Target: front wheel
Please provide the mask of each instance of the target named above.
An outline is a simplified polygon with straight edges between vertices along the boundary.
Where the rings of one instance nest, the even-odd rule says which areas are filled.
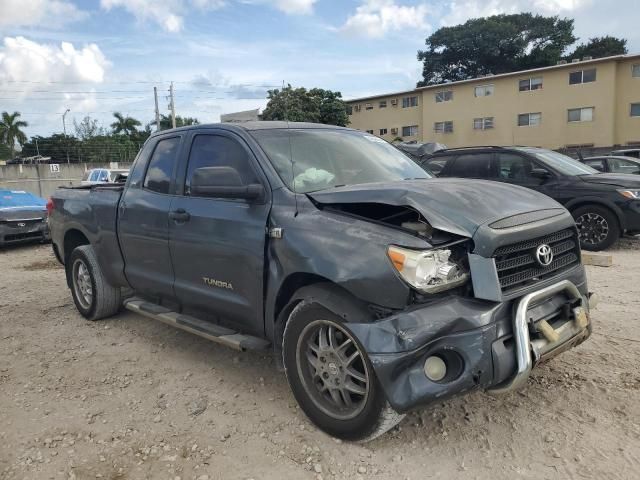
[[[372,440],[397,424],[404,416],[395,412],[388,404],[365,351],[354,336],[346,329],[339,317],[317,304],[303,300],[292,312],[286,325],[283,344],[283,359],[287,378],[293,393],[301,408],[313,423],[332,436],[348,440]]]
[[[587,205],[575,209],[572,213],[575,220],[579,235],[580,245],[582,249],[592,251],[598,251],[606,249],[615,243],[620,237],[620,230],[616,216],[612,211],[606,208],[595,205]]]
[[[92,246],[84,245],[74,249],[67,262],[67,273],[70,279],[72,296],[78,311],[89,320],[96,320],[114,315],[119,309],[121,305],[121,289],[109,284],[103,274]]]

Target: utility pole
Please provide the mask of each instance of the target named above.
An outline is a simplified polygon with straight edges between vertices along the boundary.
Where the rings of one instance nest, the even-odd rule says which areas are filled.
[[[68,141],[66,131],[66,124],[65,119],[66,115],[71,111],[67,108],[65,112],[63,113],[62,117],[63,125],[63,129],[65,140],[65,145],[67,161],[68,165],[70,163],[69,156],[68,145]]]
[[[38,156],[40,156],[39,151],[38,140],[36,136],[35,141],[37,153]]]
[[[161,130],[160,129],[160,117],[158,104],[157,87],[154,86],[154,91],[155,109],[156,127],[157,131]]]
[[[170,95],[170,103],[169,107],[171,111],[172,127],[172,128],[176,129],[175,101],[174,96],[173,82],[171,82],[169,91]]]

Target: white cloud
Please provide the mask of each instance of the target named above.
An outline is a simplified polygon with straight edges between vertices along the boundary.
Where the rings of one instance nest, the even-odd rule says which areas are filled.
[[[522,12],[531,12],[546,15],[558,15],[576,11],[592,3],[592,0],[455,0],[450,2],[449,7],[449,13],[442,18],[442,25],[454,25],[462,23],[472,18],[477,18],[500,14],[512,14]]]
[[[22,37],[5,37],[0,52],[0,84],[7,81],[28,82],[24,88],[29,88],[39,82],[80,82],[99,83],[103,81],[106,70],[110,64],[96,44],[89,44],[77,49],[73,44],[63,41],[60,45],[46,44],[40,44]]]
[[[45,25],[48,26],[58,26],[85,18],[87,14],[79,10],[74,4],[64,0],[2,0],[0,3],[0,26],[8,26],[12,27]]]
[[[182,31],[184,23],[184,13],[193,8],[200,10],[212,10],[222,8],[228,4],[228,0],[164,0],[160,1],[154,0],[100,0],[101,7],[107,11],[116,8],[122,8],[132,14],[140,21],[151,21],[157,23],[167,32],[174,33]],[[308,14],[312,12],[313,6],[317,0],[235,0],[245,3],[270,5],[288,14]]]
[[[415,6],[397,5],[394,0],[365,0],[361,5],[357,7],[355,13],[348,18],[342,28],[342,30],[348,33],[365,36],[373,38],[378,38],[383,36],[390,31],[396,31],[408,28],[427,28],[428,24],[426,23],[427,7],[423,4]]]

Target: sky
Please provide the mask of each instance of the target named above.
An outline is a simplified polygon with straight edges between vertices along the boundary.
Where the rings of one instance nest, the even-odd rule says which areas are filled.
[[[108,129],[114,110],[137,118],[145,124],[154,120],[153,86],[158,87],[160,112],[167,114],[169,82],[174,82],[177,115],[196,117],[203,123],[218,122],[220,114],[265,107],[267,90],[287,84],[309,88],[317,87],[340,91],[345,99],[413,88],[420,78],[421,66],[416,57],[427,36],[442,26],[458,24],[475,17],[524,11],[575,18],[575,33],[581,40],[609,34],[628,39],[629,52],[640,53],[639,0],[179,0],[0,0],[0,111],[20,111],[29,125],[25,130],[28,136],[63,132],[62,113],[69,109],[66,119],[67,133],[74,133],[73,123],[88,115]]]

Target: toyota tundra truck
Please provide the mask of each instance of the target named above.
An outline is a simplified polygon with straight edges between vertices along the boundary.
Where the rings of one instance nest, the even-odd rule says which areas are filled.
[[[479,389],[497,394],[511,392],[525,385],[533,367],[586,340],[591,331],[589,294],[574,221],[566,209],[547,196],[522,187],[481,180],[433,178],[400,151],[376,136],[346,128],[293,122],[250,122],[241,124],[200,125],[158,132],[150,137],[135,160],[126,183],[58,189],[47,204],[54,254],[65,266],[67,283],[79,313],[90,321],[117,315],[121,307],[239,350],[270,349],[284,371],[295,399],[311,421],[327,433],[348,440],[372,439],[399,423],[406,411]]]

